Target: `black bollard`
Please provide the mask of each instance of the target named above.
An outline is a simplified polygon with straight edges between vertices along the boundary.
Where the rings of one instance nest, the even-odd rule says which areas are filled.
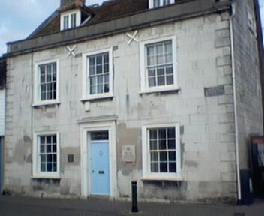
[[[136,181],[132,181],[131,184],[132,201],[132,205],[131,212],[133,213],[137,213],[138,211],[137,195],[137,183]]]

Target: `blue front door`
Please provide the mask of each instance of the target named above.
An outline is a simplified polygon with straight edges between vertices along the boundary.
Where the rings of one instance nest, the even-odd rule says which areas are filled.
[[[91,160],[91,175],[90,173],[91,179],[91,194],[94,195],[101,195],[105,196],[110,195],[110,188],[109,157],[109,142],[107,141],[94,141],[92,142],[91,143],[91,156],[90,154]]]

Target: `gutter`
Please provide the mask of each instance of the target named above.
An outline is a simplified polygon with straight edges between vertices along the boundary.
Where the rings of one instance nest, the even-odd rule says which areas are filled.
[[[238,117],[237,106],[237,100],[236,81],[236,75],[235,71],[236,71],[235,65],[234,50],[234,41],[233,22],[234,14],[232,14],[230,20],[230,27],[231,47],[231,52],[232,70],[233,90],[234,111],[235,131],[235,138],[236,162],[236,166],[237,186],[237,192],[238,204],[241,203],[242,196],[241,189],[240,166],[239,161],[240,161],[239,156],[239,139],[238,124],[237,115]]]

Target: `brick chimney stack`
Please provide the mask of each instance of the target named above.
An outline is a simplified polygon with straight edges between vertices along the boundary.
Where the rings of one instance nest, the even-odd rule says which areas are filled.
[[[75,5],[77,7],[81,7],[85,5],[86,1],[87,0],[61,0],[60,3],[61,1],[60,6],[60,8],[67,8],[67,7]]]

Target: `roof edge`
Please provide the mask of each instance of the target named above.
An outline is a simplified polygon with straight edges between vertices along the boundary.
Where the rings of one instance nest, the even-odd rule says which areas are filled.
[[[174,21],[178,21],[199,16],[226,11],[231,11],[231,2],[212,2],[208,5],[208,0],[200,0],[196,1],[192,1],[179,5],[173,5],[169,7],[146,11],[130,16],[88,26],[85,26],[58,33],[36,38],[16,41],[7,43],[8,45],[8,52],[5,56],[11,57],[11,56],[23,54],[64,45],[71,44],[78,42],[82,42],[86,40],[98,38],[109,35],[112,35],[134,29],[141,29],[150,26],[158,25]]]

